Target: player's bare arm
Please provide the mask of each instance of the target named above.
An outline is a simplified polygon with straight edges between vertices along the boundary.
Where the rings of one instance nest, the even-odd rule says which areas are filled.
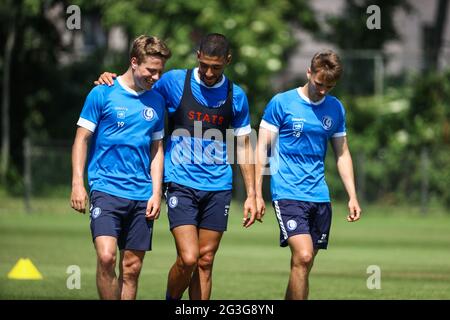
[[[88,200],[88,196],[84,184],[84,172],[87,154],[88,145],[90,137],[92,136],[92,132],[84,128],[80,127],[77,130],[75,140],[72,149],[72,182],[71,205],[72,208],[82,213],[85,213],[86,205]]]
[[[276,134],[264,128],[260,127],[258,136],[258,140],[256,152],[255,179],[256,197],[257,213],[256,220],[263,223],[263,219],[265,212],[265,201],[264,201],[262,188],[263,188],[264,171],[266,166],[268,162],[268,153],[271,143],[275,140]]]
[[[151,165],[152,189],[152,195],[148,202],[147,207],[146,214],[146,218],[151,220],[159,218],[161,206],[162,187],[163,169],[164,157],[163,144],[162,140],[157,140],[152,142],[151,151],[151,158],[152,156]]]
[[[361,213],[361,209],[357,197],[355,185],[353,166],[351,155],[348,146],[347,139],[344,135],[344,137],[337,137],[332,139],[332,144],[336,159],[337,168],[346,190],[349,197],[348,207],[349,211],[349,214],[347,218],[348,222],[353,222],[359,220]]]
[[[254,162],[254,153],[250,141],[250,135],[244,135],[237,138],[237,159],[240,166],[244,181],[247,194],[247,197],[244,203],[243,222],[243,226],[247,228],[253,224],[255,220],[257,211],[256,206],[256,201],[255,196],[256,196],[254,183],[255,179]]]

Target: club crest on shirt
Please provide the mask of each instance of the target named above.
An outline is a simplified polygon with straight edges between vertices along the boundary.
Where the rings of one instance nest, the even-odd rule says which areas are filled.
[[[146,121],[150,121],[154,118],[155,114],[155,112],[153,108],[151,107],[145,107],[143,111],[143,116]]]
[[[323,117],[322,118],[322,127],[326,130],[330,130],[332,128],[333,124],[333,119],[329,116],[325,116]]]

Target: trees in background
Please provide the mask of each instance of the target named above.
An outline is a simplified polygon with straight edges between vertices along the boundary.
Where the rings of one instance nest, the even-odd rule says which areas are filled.
[[[159,36],[167,41],[174,55],[167,65],[167,69],[192,67],[196,65],[195,53],[198,42],[203,35],[210,32],[224,33],[230,38],[234,58],[226,73],[235,82],[241,85],[248,94],[254,126],[258,124],[262,110],[273,94],[271,78],[286,67],[287,62],[297,45],[294,35],[295,27],[307,30],[319,39],[330,41],[343,51],[357,49],[381,50],[384,44],[398,36],[393,23],[393,13],[396,8],[409,9],[407,0],[386,1],[348,0],[341,16],[327,17],[326,23],[318,23],[316,16],[307,0],[280,0],[276,2],[264,0],[230,0],[199,2],[195,0],[132,0],[128,1],[78,0],[69,2],[62,0],[6,0],[0,3],[0,60],[2,100],[2,148],[1,169],[4,187],[10,190],[20,190],[23,139],[26,135],[37,141],[72,140],[76,121],[85,98],[99,74],[105,70],[123,72],[127,65],[128,50],[117,51],[109,50],[109,32],[119,25],[124,32],[125,43],[129,44],[137,35],[145,33]],[[372,79],[373,67],[367,68],[366,62],[349,60],[345,62],[345,79],[336,89],[337,95],[343,98],[347,108],[348,124],[354,151],[364,151],[359,163],[364,165],[366,192],[370,201],[390,197],[396,201],[403,201],[399,195],[412,195],[417,193],[418,172],[414,166],[420,162],[420,153],[424,146],[430,152],[432,163],[429,184],[430,192],[450,203],[450,194],[445,186],[450,162],[448,108],[450,75],[433,73],[388,92],[383,100],[362,94],[373,91],[367,89]],[[69,5],[78,5],[81,9],[81,30],[70,31],[72,41],[67,41],[64,22],[67,17],[65,10]],[[366,7],[374,4],[382,8],[380,31],[366,29]],[[75,55],[76,40],[84,37],[85,43],[94,44],[81,55]],[[437,11],[438,17],[433,30],[441,32],[446,16]],[[449,0],[439,0],[439,8],[444,8]],[[342,188],[336,183],[337,196]],[[101,30],[95,29],[97,23]]]
[[[222,32],[230,38],[233,52],[233,61],[227,72],[230,78],[244,87],[254,110],[261,110],[271,95],[270,77],[285,67],[287,54],[297,45],[292,35],[293,25],[312,30],[317,27],[314,15],[306,0],[283,0],[274,5],[272,1],[258,0],[232,0],[201,2],[194,0],[149,1],[145,0],[120,1],[82,0],[68,2],[61,0],[27,0],[15,1],[9,0],[0,4],[1,38],[13,40],[0,42],[1,60],[0,66],[3,76],[1,84],[2,94],[2,176],[11,175],[9,181],[2,181],[9,188],[20,175],[22,164],[22,143],[25,135],[42,142],[49,139],[72,140],[76,121],[81,107],[94,79],[104,70],[122,71],[127,64],[128,52],[107,52],[108,33],[114,26],[120,26],[125,30],[126,42],[143,33],[155,35],[167,40],[173,52],[173,56],[166,68],[184,68],[194,66],[196,45],[201,36],[210,32]],[[88,27],[96,21],[102,24],[106,41],[89,52],[82,58],[73,54],[74,42],[64,41],[61,26],[66,18],[65,8],[70,5],[78,5],[81,9],[81,30],[73,30],[72,33],[81,33],[85,40],[100,36]],[[60,57],[64,54],[72,60],[61,65]],[[10,158],[12,165],[8,170]]]
[[[183,68],[195,66],[196,62],[195,54],[199,40],[204,35],[211,32],[218,32],[227,35],[231,43],[233,54],[233,60],[230,67],[226,71],[227,75],[235,82],[243,86],[247,93],[253,110],[255,114],[263,108],[273,93],[270,80],[273,75],[286,67],[287,58],[291,52],[298,44],[293,36],[294,28],[299,27],[314,33],[319,30],[314,14],[307,0],[280,0],[276,2],[264,0],[233,0],[211,1],[182,0],[160,1],[136,0],[128,1],[112,0],[102,10],[102,15],[105,27],[109,28],[115,25],[120,25],[124,27],[130,39],[141,33],[155,34],[166,40],[173,51],[173,55],[166,68]]]
[[[385,78],[385,83],[396,84],[385,88],[384,96],[374,96],[374,73],[379,72],[372,59],[366,59],[362,53],[357,60],[357,54],[349,57],[355,49],[367,52],[380,52],[388,41],[400,39],[394,23],[394,14],[398,9],[410,12],[414,9],[408,0],[385,1],[381,0],[347,0],[342,15],[327,17],[328,27],[323,29],[320,37],[336,45],[344,54],[344,78],[338,89],[338,94],[345,101],[349,129],[357,167],[357,179],[368,201],[382,200],[388,202],[412,201],[425,203],[432,199],[450,204],[450,193],[445,185],[449,180],[450,166],[450,132],[448,100],[450,92],[449,81],[450,73],[437,71],[438,55],[442,46],[443,33],[448,11],[448,0],[435,0],[435,18],[431,24],[421,26],[424,31],[423,44],[423,63],[421,73],[414,75],[409,79],[403,74],[403,80]],[[378,5],[381,9],[381,29],[361,28],[367,18],[366,9],[369,5]],[[329,178],[338,196],[344,196],[344,189],[332,173]],[[380,56],[386,63],[390,57]]]

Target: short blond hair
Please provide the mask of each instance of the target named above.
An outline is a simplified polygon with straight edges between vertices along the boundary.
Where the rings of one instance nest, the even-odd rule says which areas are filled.
[[[310,68],[312,73],[316,73],[320,72],[324,74],[326,80],[331,81],[337,81],[340,77],[343,71],[342,63],[338,55],[334,51],[330,50],[324,50],[316,53],[311,60],[311,64]]]
[[[168,60],[171,56],[171,52],[167,45],[159,38],[154,36],[141,35],[135,39],[131,47],[130,54],[130,59],[134,57],[137,59],[137,63],[139,64],[145,61],[148,56],[158,56],[166,60]]]

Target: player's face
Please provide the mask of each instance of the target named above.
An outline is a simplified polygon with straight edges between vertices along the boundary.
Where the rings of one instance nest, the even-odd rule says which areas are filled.
[[[145,90],[150,90],[155,82],[159,79],[164,69],[165,59],[161,57],[155,56],[148,56],[142,63],[138,64],[136,59],[132,57],[131,64],[132,62],[133,74],[135,83],[140,89]]]
[[[336,81],[331,81],[327,80],[324,72],[319,71],[313,74],[309,68],[307,73],[309,81],[308,84],[308,90],[309,98],[313,101],[317,101],[321,100],[324,96],[334,88],[336,84]]]
[[[212,86],[221,80],[225,67],[228,65],[231,59],[231,56],[225,57],[208,56],[203,54],[204,53],[197,52],[198,62],[199,62],[198,71],[200,79],[208,86]]]

